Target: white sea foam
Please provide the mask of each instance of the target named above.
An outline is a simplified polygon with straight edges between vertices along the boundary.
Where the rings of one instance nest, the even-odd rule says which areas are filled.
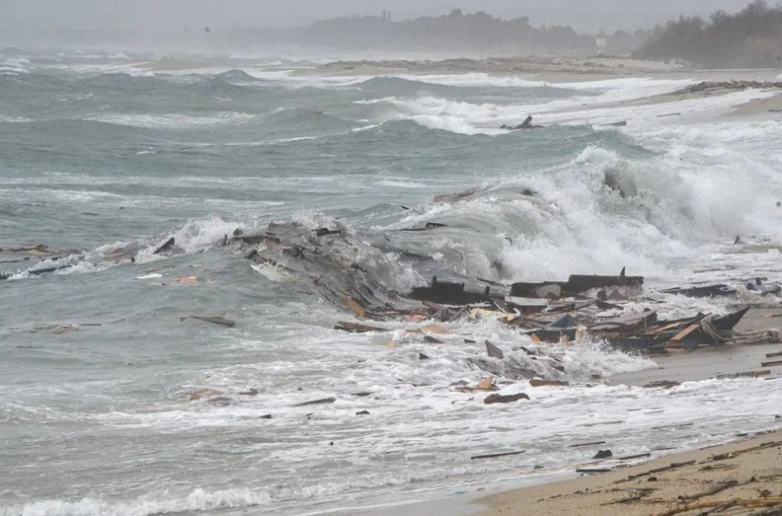
[[[193,116],[176,114],[164,115],[140,114],[103,114],[91,116],[88,120],[120,125],[158,129],[188,129],[242,123],[252,120],[256,116],[249,113],[223,112],[213,116]]]

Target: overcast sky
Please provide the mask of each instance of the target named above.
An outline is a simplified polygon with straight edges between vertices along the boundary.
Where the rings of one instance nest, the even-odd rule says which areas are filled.
[[[717,9],[732,11],[742,8],[749,0],[450,0],[304,0],[0,0],[0,29],[30,30],[57,28],[110,28],[165,30],[180,30],[185,27],[202,27],[207,25],[218,28],[236,24],[277,27],[304,24],[320,18],[354,14],[378,14],[384,9],[391,11],[396,19],[427,15],[439,15],[458,7],[467,12],[481,10],[505,18],[529,16],[533,25],[550,24],[569,24],[579,28],[607,28],[648,26],[681,14],[707,14]]]

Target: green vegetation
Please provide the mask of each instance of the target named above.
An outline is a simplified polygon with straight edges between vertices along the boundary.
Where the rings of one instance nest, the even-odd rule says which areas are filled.
[[[745,9],[733,15],[720,11],[713,13],[708,21],[698,17],[682,17],[678,20],[669,22],[664,28],[657,28],[653,37],[636,52],[637,57],[656,59],[684,59],[696,65],[706,67],[782,67],[782,3],[770,8],[764,0],[757,0],[748,5]]]

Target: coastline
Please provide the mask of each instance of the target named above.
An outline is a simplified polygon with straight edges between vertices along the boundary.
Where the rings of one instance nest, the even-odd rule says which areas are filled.
[[[296,71],[293,75],[302,76],[314,75],[332,77],[398,76],[405,77],[449,75],[483,74],[493,77],[512,78],[544,83],[544,85],[614,80],[631,78],[640,79],[703,82],[709,83],[708,89],[696,91],[679,91],[644,97],[618,103],[613,107],[646,106],[724,96],[746,88],[726,87],[731,82],[778,84],[782,81],[782,69],[705,69],[693,68],[679,62],[666,62],[626,58],[597,56],[589,58],[525,57],[513,58],[453,59],[438,61],[419,60],[357,61],[341,61],[328,63],[312,69]],[[751,117],[762,115],[780,116],[782,112],[782,92],[770,97],[759,98],[732,106],[732,110],[721,118]]]
[[[782,431],[777,430],[763,435],[748,437],[740,441],[661,457],[637,466],[616,469],[610,472],[584,476],[580,478],[502,493],[477,500],[474,504],[486,506],[486,510],[477,509],[474,516],[497,516],[502,514],[551,516],[565,514],[578,514],[583,516],[624,515],[628,516],[658,514],[677,508],[684,509],[687,503],[711,502],[718,506],[729,500],[738,499],[766,500],[770,507],[776,496],[778,507],[782,507],[781,489],[782,469]],[[697,507],[681,514],[701,514]]]
[[[767,431],[750,435],[741,433],[716,439],[721,443],[692,449],[682,448],[675,450],[662,447],[646,456],[585,461],[566,469],[555,471],[528,472],[499,483],[475,484],[467,491],[429,501],[340,510],[329,513],[338,516],[426,516],[431,514],[455,516],[508,516],[555,516],[574,513],[583,516],[646,516],[675,507],[677,498],[690,496],[734,480],[738,484],[711,496],[699,497],[700,501],[757,497],[757,491],[767,489],[782,497],[782,407],[778,414],[769,415]],[[718,378],[728,382],[733,375],[770,369],[770,374],[760,375],[750,381],[782,381],[782,368],[765,368],[760,366],[767,353],[782,352],[781,344],[712,347],[672,352],[669,356],[655,358],[658,368],[606,377],[606,383],[639,388],[655,382],[695,382]],[[752,308],[737,327],[738,331],[759,331],[777,327],[782,308]],[[676,463],[690,463],[654,476],[658,479],[650,483],[647,476],[627,482],[628,477]],[[611,449],[611,442],[584,448],[585,457],[591,457],[600,449]],[[580,467],[612,470],[594,474],[580,474],[575,470]],[[737,456],[718,461],[709,461],[712,456],[733,453]],[[744,451],[771,442],[776,443],[772,448],[755,451]],[[756,482],[748,482],[755,475]],[[650,446],[655,441],[649,436]]]
[[[581,82],[632,77],[648,77],[658,79],[687,79],[710,81],[727,81],[737,79],[752,81],[774,81],[782,73],[782,69],[708,69],[694,68],[675,61],[668,62],[618,57],[593,56],[581,58],[530,57],[469,59],[450,59],[438,61],[423,60],[343,61],[330,62],[309,70],[300,70],[297,74],[313,74],[333,76],[394,75],[440,75],[482,73],[494,76],[514,76],[534,81],[555,82]]]

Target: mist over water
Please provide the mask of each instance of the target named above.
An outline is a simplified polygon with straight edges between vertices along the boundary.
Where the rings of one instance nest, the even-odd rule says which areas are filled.
[[[778,254],[734,255],[727,246],[738,235],[766,244],[779,244],[782,152],[778,120],[721,118],[736,105],[768,94],[754,90],[677,104],[633,106],[631,100],[681,89],[692,81],[630,78],[597,82],[561,83],[485,75],[326,77],[303,72],[313,61],[81,51],[35,52],[17,48],[0,51],[0,224],[3,248],[46,243],[74,267],[37,277],[29,271],[55,264],[50,260],[0,264],[0,272],[15,274],[0,290],[4,308],[0,321],[0,464],[0,513],[31,515],[181,514],[300,514],[344,507],[436,497],[533,472],[538,464],[552,472],[584,459],[567,443],[611,438],[615,455],[648,452],[651,427],[657,427],[654,445],[682,447],[718,441],[736,432],[766,428],[776,409],[773,381],[697,382],[667,391],[608,386],[532,389],[522,383],[505,386],[503,393],[528,392],[534,404],[496,407],[449,387],[455,381],[477,382],[487,374],[473,363],[487,338],[507,351],[510,361],[528,360],[517,348],[534,344],[495,321],[453,322],[443,345],[427,344],[404,331],[417,325],[400,321],[389,335],[350,335],[330,329],[347,314],[308,293],[303,279],[281,277],[275,282],[253,271],[234,246],[220,246],[224,234],[295,220],[313,228],[338,219],[362,241],[382,249],[396,266],[387,286],[402,291],[438,275],[482,277],[498,281],[561,279],[574,272],[644,274],[652,288],[693,281],[696,267],[732,264],[736,278],[762,275],[779,282]],[[549,350],[567,365],[566,379],[577,381],[654,367],[647,359],[611,352],[593,341]],[[471,455],[526,448],[524,456],[490,464],[468,460]],[[140,249],[136,262],[106,260],[106,250],[129,243]],[[225,329],[181,317],[222,313],[238,323]],[[529,113],[545,128],[526,132],[500,131],[501,124],[519,124]],[[430,222],[447,224],[443,231],[421,234],[398,231]],[[435,202],[435,196],[471,189],[477,194],[459,202]],[[220,392],[227,404],[187,399],[198,390]],[[178,248],[171,258],[152,252],[172,235]],[[299,403],[334,396],[332,405],[295,407]],[[604,185],[608,175],[622,187],[625,197]],[[671,300],[661,315],[689,308]],[[725,279],[717,272],[697,275],[703,281]],[[71,332],[51,333],[60,325],[77,325]],[[177,283],[176,278],[198,276],[195,284]],[[432,256],[424,267],[409,256]],[[658,115],[681,110],[675,121]],[[604,125],[627,119],[621,130]],[[622,419],[622,425],[590,425]]]

